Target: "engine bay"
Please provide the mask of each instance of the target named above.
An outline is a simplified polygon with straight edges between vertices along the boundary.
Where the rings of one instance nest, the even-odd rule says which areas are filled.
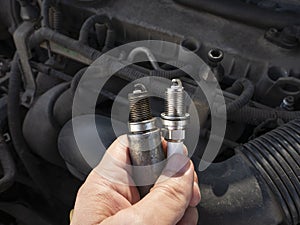
[[[185,90],[193,104],[191,118],[197,117],[187,129],[185,144],[193,151],[189,154],[197,169],[206,156],[205,149],[211,140],[221,145],[208,167],[198,171],[202,200],[198,207],[199,224],[268,225],[300,225],[300,15],[300,3],[296,0],[231,0],[227,1],[215,0],[160,0],[156,1],[144,0],[135,1],[119,0],[1,0],[0,17],[0,185],[0,224],[69,224],[69,212],[73,207],[78,189],[92,169],[100,162],[102,152],[121,134],[128,130],[128,89],[138,81],[149,82],[152,86],[151,108],[155,117],[160,117],[165,102],[154,95],[162,91],[162,79],[169,81],[179,77]],[[100,152],[96,150],[85,154],[81,150],[74,129],[74,122],[84,143],[92,143],[91,127],[95,127],[103,143]],[[213,127],[214,113],[210,104],[215,103],[218,94],[226,104],[224,126]],[[101,63],[97,60],[107,54],[115,59],[110,62],[112,76],[96,82],[92,74],[102,74]],[[217,86],[212,92],[213,100],[200,90],[197,80],[204,84]],[[172,59],[172,50],[166,50],[173,46],[185,60],[184,65]],[[130,64],[123,62],[124,54],[129,60],[139,55],[142,59]],[[198,69],[195,78],[189,74],[186,66]],[[77,98],[81,98],[82,106],[75,105]],[[94,114],[92,120],[85,117]],[[141,49],[142,43],[149,47]],[[149,76],[158,78],[150,81]],[[192,59],[197,56],[201,62]],[[114,130],[114,126],[119,127],[119,131]],[[93,86],[86,86],[85,81]]]

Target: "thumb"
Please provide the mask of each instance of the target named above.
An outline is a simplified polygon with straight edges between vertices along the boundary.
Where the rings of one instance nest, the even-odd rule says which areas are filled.
[[[156,183],[149,193],[141,200],[133,206],[119,212],[115,216],[111,217],[107,224],[119,224],[113,222],[122,221],[126,224],[131,224],[133,220],[137,224],[158,224],[163,225],[176,224],[183,216],[187,208],[192,197],[194,177],[194,168],[192,163],[188,157],[178,154],[174,154],[169,158],[166,166]]]

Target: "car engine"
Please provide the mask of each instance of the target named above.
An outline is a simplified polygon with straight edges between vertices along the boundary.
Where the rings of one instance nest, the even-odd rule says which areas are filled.
[[[300,2],[296,0],[144,0],[135,1],[115,0],[0,0],[0,220],[0,224],[15,225],[32,225],[69,224],[69,212],[73,209],[77,191],[89,173],[100,161],[102,152],[121,134],[128,131],[128,91],[123,91],[124,95],[120,97],[122,90],[141,81],[152,85],[154,93],[162,91],[160,79],[168,80],[179,79],[190,100],[182,100],[193,103],[191,119],[186,131],[185,144],[194,151],[189,154],[197,170],[202,199],[197,208],[199,213],[199,224],[212,225],[300,225],[300,10]],[[101,83],[102,88],[85,86],[83,80],[93,83],[93,78],[85,75],[97,67],[97,60],[107,54],[115,58],[110,65],[114,74]],[[195,64],[205,72],[195,74],[202,84],[219,86],[212,93],[214,99],[208,99],[186,68],[196,56],[203,61],[203,65]],[[92,142],[91,130],[94,126],[102,140],[101,151],[92,151],[85,154],[80,150],[74,129],[74,122],[84,143]],[[225,112],[224,127],[213,127],[213,121],[219,119],[209,103],[215,103],[219,94],[226,104]],[[219,143],[220,147],[207,166],[200,168],[206,155],[204,150],[210,141]],[[186,62],[174,62],[163,50],[176,44]],[[164,110],[164,100],[155,96],[150,98],[153,115],[158,118]],[[123,49],[133,45],[127,59],[144,55],[140,61],[119,67],[126,53],[120,50],[117,55],[115,49]],[[93,93],[94,108],[88,104],[77,107],[76,98],[81,97],[88,92],[82,102],[89,102],[92,98],[89,94]],[[146,43],[149,48],[142,48],[131,43]],[[94,115],[92,119],[84,119],[89,113]],[[123,128],[116,133],[114,126]],[[151,81],[149,77],[158,78]]]

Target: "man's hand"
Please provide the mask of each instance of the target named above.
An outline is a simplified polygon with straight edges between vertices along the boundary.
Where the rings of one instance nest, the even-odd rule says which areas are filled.
[[[149,193],[141,200],[137,189],[131,177],[131,172],[128,166],[130,162],[129,150],[126,144],[126,135],[119,138],[110,146],[99,165],[91,172],[87,179],[78,192],[71,225],[94,225],[98,224],[105,225],[132,225],[137,224],[150,225],[154,224],[165,225],[186,225],[196,225],[198,218],[197,209],[194,207],[200,202],[200,194],[197,177],[194,171],[193,163],[185,156],[181,155],[175,155],[171,157],[161,175]]]

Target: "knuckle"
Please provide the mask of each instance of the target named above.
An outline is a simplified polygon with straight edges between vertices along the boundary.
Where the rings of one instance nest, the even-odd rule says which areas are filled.
[[[78,198],[82,198],[80,197],[84,198],[88,193],[85,182],[78,190],[77,195]]]

